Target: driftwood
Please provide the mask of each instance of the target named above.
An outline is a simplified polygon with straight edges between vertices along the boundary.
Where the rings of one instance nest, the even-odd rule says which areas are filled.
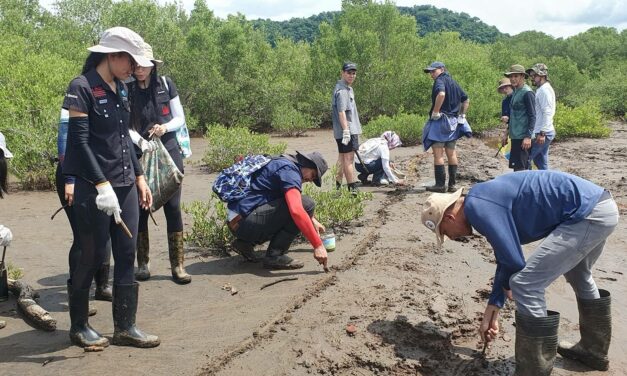
[[[35,299],[40,295],[29,285],[17,280],[8,279],[8,288],[17,298],[18,307],[28,320],[38,328],[47,331],[52,331],[56,330],[57,321],[49,313],[36,303]]]

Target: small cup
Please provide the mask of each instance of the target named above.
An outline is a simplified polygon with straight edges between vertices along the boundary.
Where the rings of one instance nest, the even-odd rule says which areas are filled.
[[[331,233],[325,233],[322,237],[321,235],[321,239],[325,248],[328,252],[330,252],[334,251],[336,246],[335,243],[335,235],[332,231]]]

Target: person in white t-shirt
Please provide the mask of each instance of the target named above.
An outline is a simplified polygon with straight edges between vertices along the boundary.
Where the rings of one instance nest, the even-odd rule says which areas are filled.
[[[525,70],[533,82],[533,86],[537,87],[535,95],[535,124],[533,132],[533,140],[530,155],[530,160],[534,162],[536,166],[539,170],[547,170],[549,164],[548,155],[549,147],[556,134],[553,122],[553,118],[555,114],[556,104],[555,93],[548,79],[548,69],[546,65],[542,63],[537,63],[532,68]]]
[[[382,185],[393,184],[404,185],[404,181],[397,176],[393,171],[390,161],[390,150],[402,145],[400,138],[397,134],[392,131],[386,131],[379,137],[369,139],[360,145],[358,152],[363,162],[356,162],[355,167],[359,173],[358,178],[363,184],[367,184],[368,175],[373,174],[372,183],[375,185]]]

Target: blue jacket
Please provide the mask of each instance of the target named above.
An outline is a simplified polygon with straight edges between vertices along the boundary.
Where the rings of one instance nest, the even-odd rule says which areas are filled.
[[[541,171],[526,171],[504,174],[490,181],[478,184],[471,188],[464,201],[464,214],[474,229],[486,238],[494,250],[497,266],[492,292],[488,303],[502,308],[505,299],[503,288],[510,290],[509,281],[511,276],[525,267],[525,259],[520,246],[546,237],[561,224],[571,224],[581,221],[591,213],[604,191],[603,188],[576,176],[556,171],[545,170]]]

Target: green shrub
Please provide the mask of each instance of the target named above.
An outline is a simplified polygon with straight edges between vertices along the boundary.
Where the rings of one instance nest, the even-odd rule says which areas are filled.
[[[379,137],[384,131],[392,130],[398,134],[404,146],[416,145],[421,143],[422,134],[422,130],[426,121],[426,116],[402,113],[392,117],[381,115],[367,123],[363,128],[363,136],[366,138],[370,138]]]
[[[212,125],[207,128],[205,136],[208,142],[207,150],[202,160],[211,172],[219,171],[233,164],[236,157],[251,154],[264,154],[277,155],[285,152],[287,146],[284,142],[273,145],[269,143],[269,135],[257,134],[243,127],[235,127],[227,128],[220,125]]]
[[[554,119],[554,123],[557,133],[556,138],[561,139],[572,137],[588,137],[595,138],[608,137],[610,133],[610,129],[605,125],[599,104],[595,102],[589,102],[581,106],[573,108],[568,107],[558,102]]]
[[[372,200],[372,194],[367,192],[361,192],[356,195],[354,195],[346,189],[335,190],[335,178],[337,167],[335,166],[327,172],[323,178],[323,182],[322,187],[318,188],[313,184],[305,184],[303,187],[303,194],[311,197],[314,201],[316,205],[315,212],[315,216],[318,221],[326,227],[338,229],[347,226],[353,220],[362,216],[365,208],[365,200]]]
[[[217,254],[224,255],[228,255],[227,251],[233,238],[231,233],[226,224],[226,213],[227,211],[225,203],[218,199],[214,193],[208,202],[196,201],[183,205],[183,210],[192,216],[192,226],[190,231],[186,235],[186,241],[196,246],[206,248],[213,251]]]
[[[298,136],[304,134],[308,129],[317,128],[312,118],[312,117],[288,105],[279,105],[274,111],[273,115],[272,128],[276,131],[285,136]]]

